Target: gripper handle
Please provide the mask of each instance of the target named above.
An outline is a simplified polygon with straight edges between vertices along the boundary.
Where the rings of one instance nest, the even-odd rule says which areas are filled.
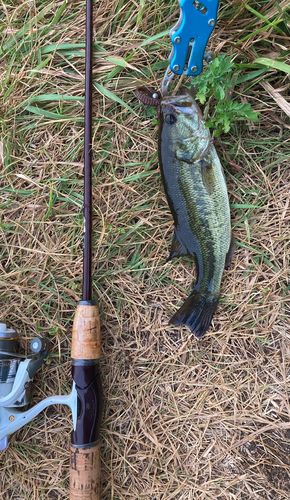
[[[102,408],[102,391],[99,365],[101,345],[100,322],[98,307],[94,301],[82,301],[78,304],[74,320],[72,338],[72,374],[75,382],[78,395],[78,414],[76,427],[72,433],[70,472],[70,500],[100,500],[100,427]]]

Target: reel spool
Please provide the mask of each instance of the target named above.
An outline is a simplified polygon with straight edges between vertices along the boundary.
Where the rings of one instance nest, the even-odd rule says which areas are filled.
[[[20,337],[16,331],[7,327],[6,323],[0,323],[0,405],[1,403],[1,399],[9,395],[12,391],[18,369],[22,358],[23,359],[31,359],[31,356],[25,356],[17,353],[17,348]],[[30,360],[34,362],[29,364],[31,380],[42,363],[48,352],[48,342],[46,339],[34,338],[31,343],[30,347],[32,352],[34,355],[42,353],[41,362],[38,360]],[[11,406],[14,407],[23,407],[31,402],[32,395],[31,384],[26,382],[21,395]],[[35,370],[35,364],[37,364],[37,368]],[[45,351],[47,345],[47,353]],[[32,369],[34,364],[34,370]]]
[[[71,394],[64,396],[53,396],[45,399],[25,412],[24,407],[30,403],[32,398],[32,384],[34,375],[41,366],[48,353],[49,343],[46,338],[34,338],[31,342],[30,347],[32,354],[27,356],[17,353],[18,343],[20,337],[16,331],[7,327],[6,323],[0,323],[0,450],[6,449],[8,445],[8,436],[19,429],[35,417],[44,409],[48,406],[54,404],[67,404],[72,411],[74,430],[76,426],[77,414],[77,392],[74,384]]]
[[[18,338],[18,334],[15,330],[7,328],[6,323],[0,323],[0,398],[7,396],[11,392],[18,368],[21,361],[12,355],[16,354],[16,347]]]

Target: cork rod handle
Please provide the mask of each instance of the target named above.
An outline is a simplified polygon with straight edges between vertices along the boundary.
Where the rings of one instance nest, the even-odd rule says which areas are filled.
[[[72,372],[78,395],[78,402],[79,408],[76,426],[72,434],[70,469],[70,500],[100,500],[100,455],[99,432],[102,409],[102,394],[99,365],[101,341],[99,312],[96,304],[92,301],[81,301],[77,307],[73,325],[72,342]]]
[[[71,455],[70,478],[70,500],[100,500],[100,446],[99,444],[94,447],[85,450],[71,446]]]
[[[81,360],[99,360],[101,353],[101,344],[100,321],[98,306],[92,302],[94,301],[81,301],[77,307],[74,319],[72,337],[72,341],[71,356],[74,361],[76,359]]]

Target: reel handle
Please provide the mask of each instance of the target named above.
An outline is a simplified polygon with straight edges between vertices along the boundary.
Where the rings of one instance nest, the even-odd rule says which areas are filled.
[[[72,434],[70,470],[70,500],[100,500],[100,435],[99,431],[102,411],[102,392],[99,365],[101,346],[101,339],[99,311],[95,301],[79,301],[74,320],[72,338],[72,373],[78,396],[78,412],[76,426]]]

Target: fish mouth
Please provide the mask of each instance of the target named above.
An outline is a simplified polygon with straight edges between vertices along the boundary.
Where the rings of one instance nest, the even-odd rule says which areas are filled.
[[[186,92],[180,95],[174,96],[167,96],[163,97],[160,103],[160,108],[161,106],[162,113],[168,113],[173,112],[177,114],[190,114],[197,113],[202,119],[202,113],[199,107],[196,102],[190,94]]]
[[[191,95],[187,92],[186,94],[174,96],[167,96],[163,97],[161,101],[161,105],[171,105],[181,107],[190,107],[195,102]]]

